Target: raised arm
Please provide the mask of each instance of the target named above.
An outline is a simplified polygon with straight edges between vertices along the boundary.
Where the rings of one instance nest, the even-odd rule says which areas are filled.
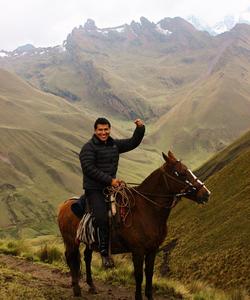
[[[141,142],[144,136],[145,131],[145,127],[143,122],[141,119],[137,119],[133,122],[136,124],[136,128],[134,132],[132,137],[127,139],[116,139],[115,142],[118,148],[120,154],[121,153],[122,153],[130,151],[136,148]]]

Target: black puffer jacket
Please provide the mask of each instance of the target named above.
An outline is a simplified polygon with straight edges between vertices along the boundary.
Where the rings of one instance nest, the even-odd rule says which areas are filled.
[[[117,167],[118,169],[119,154],[132,150],[138,146],[141,142],[143,138],[145,130],[145,126],[137,127],[136,128],[132,137],[128,139],[112,139],[110,136],[106,142],[102,142],[95,134],[82,148],[79,157],[84,177],[83,181],[83,185],[84,189],[96,189],[101,190],[107,186],[111,184],[112,179],[116,177]]]

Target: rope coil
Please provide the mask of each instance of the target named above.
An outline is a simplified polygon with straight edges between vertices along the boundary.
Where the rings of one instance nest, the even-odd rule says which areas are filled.
[[[143,198],[154,205],[162,209],[162,208],[166,209],[170,209],[176,206],[176,204],[180,201],[181,197],[186,195],[186,193],[162,195],[157,195],[139,192],[138,190],[133,187],[128,188],[127,184],[131,184],[135,185],[135,183],[127,183],[123,182],[122,184],[116,187],[112,186],[109,186],[105,188],[104,193],[108,200],[105,200],[111,204],[111,205],[115,203],[115,204],[120,210],[124,209],[125,213],[122,217],[123,222],[125,226],[129,226],[128,227],[132,225],[132,218],[130,223],[126,223],[127,218],[130,214],[131,216],[132,209],[135,205],[135,198],[134,193],[136,193]],[[160,204],[145,195],[152,196],[163,198],[173,198],[171,205],[164,205]]]
[[[104,191],[105,196],[106,194],[107,199],[113,199],[111,200],[112,201],[108,200],[106,201],[112,204],[111,201],[115,203],[115,204],[120,210],[120,212],[123,208],[125,213],[122,218],[124,225],[128,227],[132,225],[132,219],[130,223],[127,223],[127,217],[132,214],[131,213],[132,209],[135,205],[135,199],[133,193],[132,193],[130,188],[128,188],[125,182],[119,186],[115,187],[111,186],[106,187]]]

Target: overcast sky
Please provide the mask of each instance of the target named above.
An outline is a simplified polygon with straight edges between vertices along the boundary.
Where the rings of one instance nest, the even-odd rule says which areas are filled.
[[[211,25],[221,19],[226,15],[239,13],[250,6],[250,0],[154,0],[107,0],[105,1],[97,0],[0,0],[0,49],[9,50],[13,50],[19,46],[30,43],[36,46],[53,46],[62,43],[73,28],[84,24],[88,18],[94,19],[99,28],[117,26],[125,23],[129,23],[133,20],[138,21],[142,15],[152,21],[156,22],[165,17],[186,16],[192,14],[201,18]]]

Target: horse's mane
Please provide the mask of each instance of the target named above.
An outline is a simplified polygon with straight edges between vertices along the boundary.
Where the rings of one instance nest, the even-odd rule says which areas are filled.
[[[141,191],[147,190],[147,192],[152,185],[152,180],[158,181],[159,179],[160,174],[161,176],[160,168],[157,168],[157,169],[153,171],[150,175],[145,178],[140,185],[138,185],[137,189]]]

